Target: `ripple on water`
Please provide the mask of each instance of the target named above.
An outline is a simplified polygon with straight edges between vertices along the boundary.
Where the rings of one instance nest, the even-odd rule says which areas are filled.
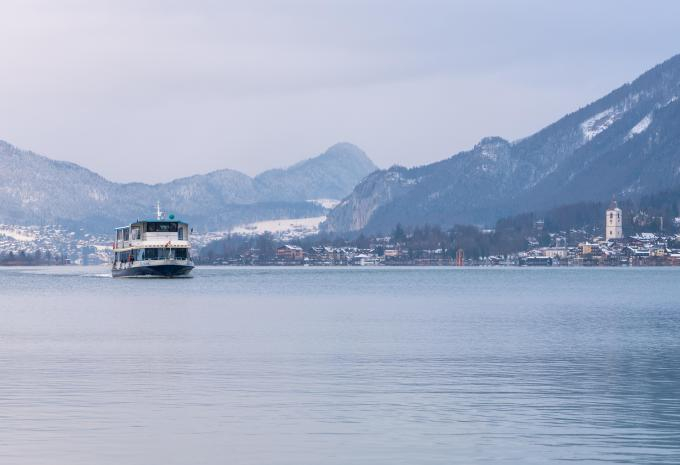
[[[20,464],[63,463],[297,463],[546,463],[570,460],[591,463],[680,463],[680,317],[677,306],[679,270],[491,270],[197,269],[193,280],[110,280],[106,269],[57,269],[0,271],[0,463]]]

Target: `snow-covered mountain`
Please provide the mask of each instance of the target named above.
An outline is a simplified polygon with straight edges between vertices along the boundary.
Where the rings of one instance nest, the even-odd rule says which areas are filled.
[[[376,168],[364,152],[355,146],[345,143],[335,145],[319,156],[304,161],[289,168],[267,171],[253,178],[234,170],[223,170],[179,179],[166,183],[152,185],[140,183],[116,183],[76,164],[52,160],[28,151],[21,150],[0,140],[0,223],[23,224],[59,224],[85,227],[91,230],[107,230],[114,225],[124,224],[134,219],[149,216],[157,199],[161,202],[165,210],[173,212],[202,229],[223,229],[240,224],[279,218],[316,217],[325,214],[326,208],[311,200],[323,198],[338,199],[348,195],[357,183]]]
[[[648,71],[631,83],[622,86],[606,96],[550,125],[532,136],[513,142],[497,137],[485,138],[471,150],[433,164],[409,169],[397,166],[372,173],[330,213],[324,229],[334,231],[390,231],[396,224],[411,225],[428,223],[449,226],[459,223],[491,223],[500,216],[535,209],[542,209],[583,200],[603,200],[615,195],[621,197],[634,196],[680,185],[680,54]]]
[[[339,143],[329,148],[325,153],[314,158],[302,161],[286,169],[276,169],[265,171],[254,178],[254,186],[260,199],[275,199],[293,201],[304,199],[341,199],[348,195],[360,180],[377,168],[361,149],[354,145],[347,143]]]

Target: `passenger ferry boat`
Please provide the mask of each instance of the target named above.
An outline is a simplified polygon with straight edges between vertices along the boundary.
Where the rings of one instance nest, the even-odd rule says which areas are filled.
[[[136,222],[124,227],[116,228],[116,238],[113,244],[114,260],[112,270],[112,277],[139,277],[143,276],[172,277],[187,276],[194,267],[190,254],[189,227],[187,223],[176,220],[172,214],[166,219],[157,204],[157,218],[153,220],[144,220]]]

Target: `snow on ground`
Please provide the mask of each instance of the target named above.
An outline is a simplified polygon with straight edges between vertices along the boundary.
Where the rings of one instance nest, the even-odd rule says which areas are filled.
[[[642,133],[648,128],[652,121],[652,113],[649,113],[629,131],[627,135],[624,140],[628,140],[637,135]]]
[[[327,209],[332,209],[340,203],[340,201],[335,199],[319,198],[321,199],[313,199],[308,201],[315,204]]]
[[[271,220],[267,221],[262,221],[236,227],[229,231],[233,234],[251,235],[262,234],[267,232],[287,238],[300,237],[317,233],[319,230],[319,226],[326,218],[324,215],[319,217]]]
[[[33,254],[39,251],[44,254],[48,252],[54,256],[62,256],[69,259],[74,263],[87,262],[91,263],[106,262],[110,259],[110,235],[104,234],[93,235],[82,231],[77,232],[69,230],[57,225],[31,226],[4,224],[0,224],[0,255],[23,252],[27,254]]]
[[[613,107],[601,112],[586,120],[580,125],[585,141],[589,141],[610,127],[621,115],[624,111],[618,111]]]
[[[317,217],[305,218],[281,219],[255,222],[250,224],[240,225],[228,230],[204,232],[202,233],[197,231],[191,234],[192,249],[199,250],[210,242],[222,239],[232,234],[239,235],[257,235],[269,232],[278,239],[286,241],[318,233],[320,224],[326,219],[326,215]]]
[[[32,242],[36,240],[36,235],[27,230],[23,228],[11,227],[0,227],[0,236],[4,236],[9,237],[17,241],[24,242]]]

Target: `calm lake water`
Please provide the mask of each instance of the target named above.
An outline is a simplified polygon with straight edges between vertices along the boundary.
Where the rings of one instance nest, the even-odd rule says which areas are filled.
[[[0,269],[0,464],[12,464],[452,464],[551,463],[556,462],[660,464],[680,464],[680,269],[339,269],[205,268],[195,270],[194,279],[110,279],[106,268]]]

